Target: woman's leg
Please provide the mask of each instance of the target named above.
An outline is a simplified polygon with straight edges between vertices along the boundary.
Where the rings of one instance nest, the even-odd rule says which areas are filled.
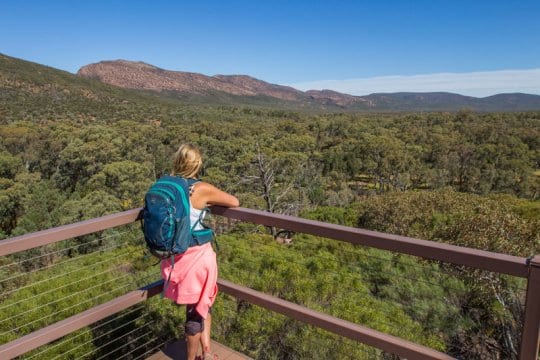
[[[198,350],[199,343],[203,344],[202,343],[202,336],[205,326],[205,322],[203,318],[196,312],[195,308],[196,304],[190,304],[186,306],[186,316],[185,331],[187,343],[187,360],[194,360],[197,354]]]
[[[212,317],[211,312],[211,308],[209,312],[206,319],[204,319],[204,328],[202,334],[200,338],[200,342],[203,350],[203,354],[206,353],[211,353],[211,341],[210,343],[211,321]]]
[[[201,333],[199,333],[195,335],[186,335],[187,343],[187,360],[195,360],[196,356],[197,356],[198,348],[200,341],[201,337]]]

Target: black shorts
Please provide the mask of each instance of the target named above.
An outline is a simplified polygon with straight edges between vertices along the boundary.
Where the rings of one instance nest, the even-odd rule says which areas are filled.
[[[196,310],[197,304],[186,304],[186,312],[185,333],[188,335],[195,335],[204,331],[204,320],[200,314]],[[211,314],[211,308],[209,308],[209,314]]]

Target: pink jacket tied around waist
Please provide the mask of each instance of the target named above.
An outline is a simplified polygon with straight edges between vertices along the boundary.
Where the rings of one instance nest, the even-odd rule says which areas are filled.
[[[166,259],[161,262],[161,272],[163,279],[167,279],[172,268],[172,273],[170,278],[170,282],[165,292],[164,296],[174,301],[179,304],[197,304],[195,309],[202,317],[206,319],[209,309],[214,302],[217,294],[217,277],[218,273],[217,268],[216,255],[210,243],[199,246],[192,246],[183,254],[175,256],[175,262],[173,270],[171,264],[171,259]]]

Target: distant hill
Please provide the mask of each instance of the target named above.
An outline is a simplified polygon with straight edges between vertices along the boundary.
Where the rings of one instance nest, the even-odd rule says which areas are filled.
[[[455,111],[464,108],[481,111],[517,111],[540,110],[540,96],[520,93],[508,94],[500,94],[483,98],[479,98],[444,92],[420,93],[405,92],[395,93],[377,93],[364,96],[355,96],[330,90],[311,90],[304,92],[291,87],[273,84],[245,75],[219,75],[211,76],[195,73],[165,70],[145,63],[122,60],[106,61],[84,66],[78,71],[78,75],[99,80],[105,83],[125,88],[156,91],[179,97],[196,96],[206,98],[207,102],[218,101],[222,102],[229,96],[234,96],[230,101],[249,102],[256,99],[268,105],[283,105],[296,106],[300,108],[341,109],[373,111]]]
[[[76,122],[90,122],[98,120],[106,122],[128,120],[148,121],[165,113],[174,113],[180,107],[185,106],[183,102],[166,98],[155,93],[137,91],[113,86],[94,80],[81,77],[68,72],[0,54],[0,124],[15,121],[26,121],[46,123],[61,120],[68,120]]]
[[[271,104],[273,100],[280,100],[309,105],[310,97],[303,92],[290,87],[272,84],[262,81],[246,75],[222,75],[208,76],[196,73],[164,70],[142,62],[134,62],[122,60],[104,61],[82,67],[77,74],[84,77],[98,80],[111,85],[132,89],[156,91],[168,94],[175,94],[180,97],[191,96],[205,97],[211,102],[213,97],[220,102],[229,96],[234,96],[229,100],[243,102],[237,97],[268,97],[268,103]]]
[[[47,121],[64,118],[76,121],[92,121],[96,119],[111,121],[128,119],[145,121],[149,119],[148,113],[172,116],[186,106],[236,105],[274,109],[321,111],[366,111],[370,112],[403,111],[455,111],[465,108],[482,111],[517,111],[540,110],[540,96],[524,94],[500,94],[480,99],[447,93],[408,93],[374,94],[366,96],[354,96],[329,90],[312,90],[304,92],[291,87],[272,84],[244,75],[222,75],[208,76],[201,74],[163,70],[148,64],[125,61],[103,62],[82,67],[78,75],[46,66],[0,54],[0,121],[32,120]]]

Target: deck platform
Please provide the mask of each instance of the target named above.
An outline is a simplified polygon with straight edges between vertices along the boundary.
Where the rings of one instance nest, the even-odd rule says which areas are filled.
[[[168,345],[163,349],[147,358],[147,360],[186,360],[186,344],[185,339],[180,339]],[[252,359],[219,343],[212,341],[212,349],[214,353],[218,356],[219,360],[252,360]]]

